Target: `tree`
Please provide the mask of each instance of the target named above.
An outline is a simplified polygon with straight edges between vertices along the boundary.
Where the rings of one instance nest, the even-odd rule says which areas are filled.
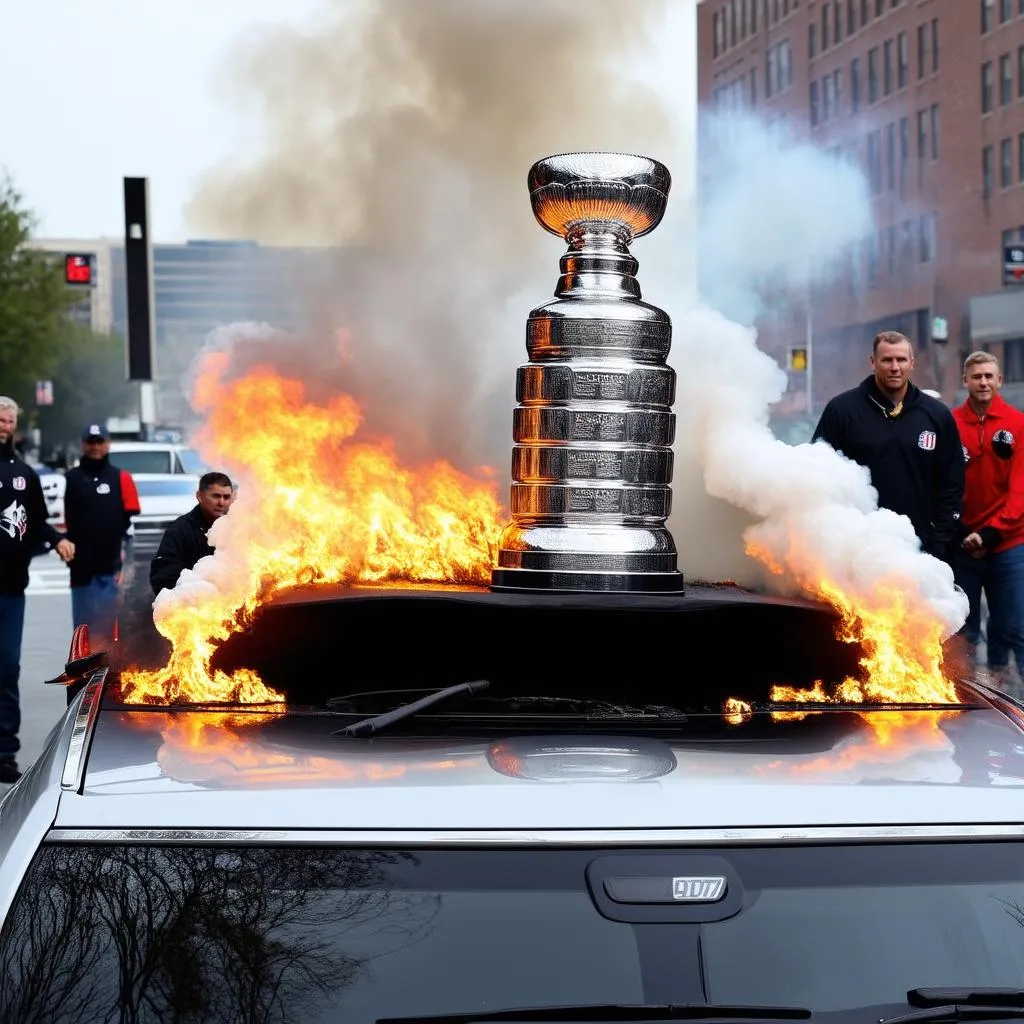
[[[50,379],[61,357],[65,314],[73,298],[65,285],[61,269],[51,254],[31,249],[30,241],[35,219],[23,204],[22,198],[6,177],[0,177],[0,391],[23,403],[33,392],[35,379]]]
[[[72,452],[76,452],[80,430],[89,422],[105,422],[110,416],[121,416],[138,410],[138,385],[126,381],[125,358],[125,343],[119,336],[98,334],[83,324],[65,321],[59,331],[58,347],[59,355],[48,379],[53,382],[53,405],[39,407],[37,411],[30,405],[28,420],[41,430],[43,454],[47,453],[57,446],[70,446]]]

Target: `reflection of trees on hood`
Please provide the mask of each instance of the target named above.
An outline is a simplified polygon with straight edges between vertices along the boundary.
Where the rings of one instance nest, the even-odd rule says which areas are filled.
[[[185,847],[51,847],[43,849],[6,923],[0,948],[0,1020],[29,1024],[82,1024],[86,1022],[303,1021],[333,992],[355,982],[374,956],[385,955],[421,938],[428,931],[438,908],[438,896],[388,888],[388,868],[413,859],[410,854],[319,849],[226,849]]]

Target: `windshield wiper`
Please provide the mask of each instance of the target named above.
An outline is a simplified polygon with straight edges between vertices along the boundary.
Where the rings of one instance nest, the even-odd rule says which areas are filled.
[[[810,1020],[813,1014],[805,1008],[771,1006],[739,1006],[696,1004],[618,1004],[606,1003],[525,1007],[492,1011],[385,1018],[378,1019],[375,1024],[471,1024],[506,1021],[590,1022],[667,1021],[673,1020],[714,1021],[733,1019],[756,1020]]]
[[[1009,988],[953,988],[937,987],[911,989],[907,994],[907,1002],[918,1009],[883,1018],[878,1024],[904,1024],[964,1020],[1003,1020],[1024,1018],[1024,990]]]
[[[439,690],[416,701],[398,707],[388,712],[355,722],[336,732],[337,735],[356,736],[366,736],[375,734],[402,720],[415,715],[421,711],[449,698],[464,693],[472,695],[487,689],[491,684],[486,680],[476,680],[455,685]]]

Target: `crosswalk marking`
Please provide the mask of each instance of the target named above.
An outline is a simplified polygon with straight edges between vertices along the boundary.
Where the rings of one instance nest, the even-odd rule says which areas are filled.
[[[70,592],[70,581],[69,570],[56,553],[51,552],[45,555],[36,558],[30,563],[29,578],[29,584],[26,591],[26,595],[45,594],[65,594]]]

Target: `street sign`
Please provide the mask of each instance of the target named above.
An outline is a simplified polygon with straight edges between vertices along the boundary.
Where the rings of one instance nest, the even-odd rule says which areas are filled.
[[[791,347],[788,351],[788,369],[793,372],[806,372],[808,368],[808,348],[802,347]]]
[[[1024,246],[1010,246],[1003,249],[1004,285],[1024,285]]]
[[[946,318],[939,316],[935,316],[932,321],[931,335],[933,342],[947,342],[949,337],[948,328],[948,322]]]
[[[53,385],[51,380],[41,380],[36,382],[36,402],[37,406],[51,406],[53,403]]]

